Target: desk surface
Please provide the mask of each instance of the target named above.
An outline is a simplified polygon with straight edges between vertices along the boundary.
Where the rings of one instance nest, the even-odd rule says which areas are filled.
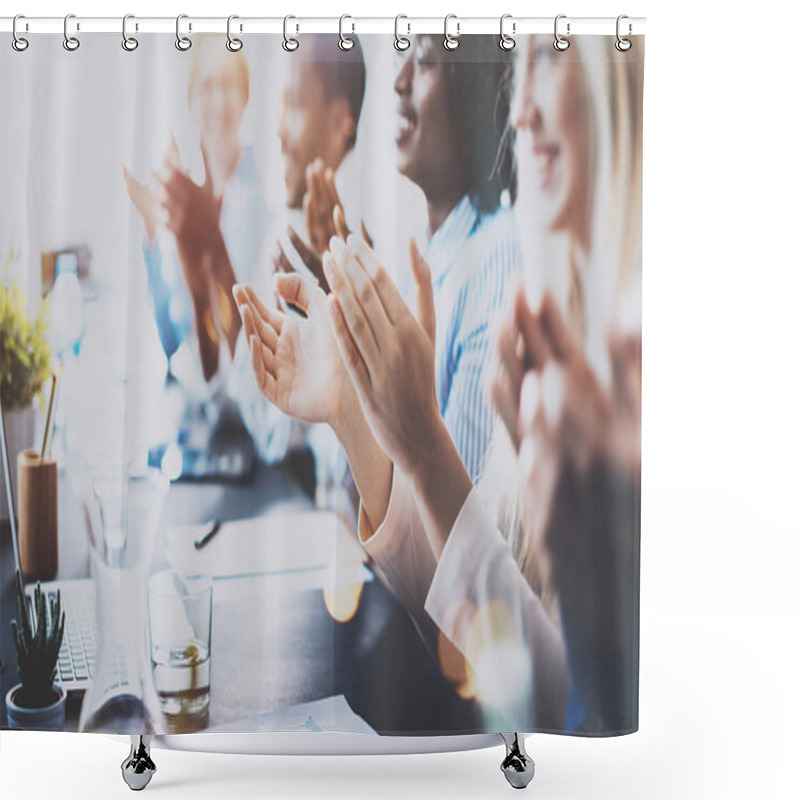
[[[288,597],[280,595],[278,613],[269,612],[277,597],[270,597],[270,581],[251,578],[216,581],[212,627],[211,724],[216,725],[342,693],[354,711],[379,733],[407,733],[480,732],[480,719],[474,702],[461,700],[429,656],[405,610],[377,579],[366,584],[355,616],[346,623],[335,622],[326,610],[322,590],[299,590]],[[309,510],[312,502],[282,469],[259,464],[253,483],[244,486],[181,483],[172,485],[162,517],[162,533],[169,524],[252,517],[276,511]],[[9,621],[17,613],[13,581],[14,566],[9,524],[0,529],[0,652],[7,666],[0,679],[0,729],[6,726],[5,694],[17,682],[16,661]],[[88,544],[82,530],[79,537],[63,523],[59,531],[60,578],[88,577]],[[67,729],[76,731],[82,696],[70,695],[67,708]],[[74,499],[60,489],[59,506],[60,520],[76,519]],[[160,541],[154,557],[154,568],[166,563]],[[255,620],[246,617],[249,609],[265,609]]]

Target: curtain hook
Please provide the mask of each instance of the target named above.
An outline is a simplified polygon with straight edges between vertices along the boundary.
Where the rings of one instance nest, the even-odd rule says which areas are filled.
[[[284,40],[282,44],[285,51],[292,52],[298,49],[299,45],[299,41],[297,38],[288,36],[288,24],[289,20],[294,20],[297,18],[291,15],[287,15],[284,19],[283,30],[283,36]],[[299,26],[296,26],[296,29],[299,33]]]
[[[121,45],[123,49],[129,52],[136,50],[139,43],[137,38],[128,36],[127,31],[127,23],[129,19],[134,19],[134,15],[130,14],[126,14],[123,18],[122,27],[122,41]],[[138,23],[136,26],[136,30],[138,30]]]
[[[443,44],[446,49],[451,51],[457,49],[460,44],[458,38],[460,34],[460,23],[456,21],[456,35],[454,36],[448,32],[448,23],[450,19],[457,19],[456,14],[449,14],[445,16],[444,25],[444,37]]]
[[[231,33],[231,25],[232,21],[240,18],[236,15],[232,15],[228,17],[227,26],[227,38],[226,47],[231,52],[237,52],[241,50],[243,46],[242,40],[237,37],[233,37]],[[241,25],[240,30],[241,32]]]
[[[187,14],[179,14],[176,19],[176,36],[175,47],[181,51],[186,51],[192,47],[192,41],[189,37],[181,35],[180,26],[181,20],[189,18]],[[188,28],[191,32],[191,23]]]
[[[626,52],[632,48],[632,40],[625,38],[621,38],[620,33],[620,21],[629,19],[628,15],[621,15],[617,18],[616,27],[616,39],[615,46],[618,51],[622,52]],[[628,33],[630,36],[632,29],[630,22],[628,25]]]
[[[27,49],[29,45],[28,39],[19,36],[17,30],[17,24],[19,19],[25,19],[24,15],[19,14],[13,17],[12,32],[12,46],[17,52],[21,52]],[[26,31],[27,29],[27,22],[26,24]]]
[[[394,45],[395,49],[402,52],[408,49],[411,43],[407,37],[400,36],[399,31],[399,21],[402,19],[408,19],[406,15],[402,14],[395,17],[395,40]],[[410,34],[410,24],[407,22],[408,32]]]
[[[64,37],[63,46],[67,51],[76,51],[80,45],[80,42],[78,38],[69,35],[68,26],[69,20],[77,18],[75,14],[67,14],[64,19]],[[79,30],[79,24],[76,22],[76,30]]]
[[[349,14],[345,14],[340,17],[339,24],[339,34],[340,38],[339,43],[339,48],[345,51],[351,50],[355,46],[355,41],[351,38],[344,36],[343,29],[343,24],[345,19],[353,19]],[[355,22],[352,25],[352,31],[355,32]]]
[[[512,36],[507,35],[504,31],[504,24],[506,19],[512,19],[512,14],[505,14],[501,16],[500,23],[500,38],[499,45],[502,50],[509,51],[514,49],[516,43]],[[512,21],[512,34],[516,34],[516,23]]]
[[[554,42],[554,48],[559,51],[565,51],[570,45],[570,41],[559,34],[558,27],[559,20],[568,18],[565,14],[560,14],[555,17],[554,28],[554,33],[555,37]],[[570,34],[570,24],[568,20],[566,28],[568,37]]]

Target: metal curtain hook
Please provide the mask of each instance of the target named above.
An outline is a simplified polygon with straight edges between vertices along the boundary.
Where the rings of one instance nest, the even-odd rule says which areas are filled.
[[[512,50],[516,44],[515,39],[505,33],[504,28],[505,19],[512,19],[512,14],[505,14],[501,16],[500,23],[500,39],[499,44],[500,48],[506,51]],[[516,24],[512,21],[512,33],[516,33]]]
[[[232,15],[228,17],[227,26],[227,38],[226,47],[231,52],[237,52],[243,48],[243,41],[237,37],[233,37],[231,31],[231,25],[232,21],[240,18],[236,15]],[[241,32],[241,25],[240,30]]]
[[[621,38],[620,33],[620,21],[629,19],[627,15],[621,15],[617,18],[616,25],[616,39],[615,46],[618,51],[622,52],[626,52],[632,48],[632,40],[625,38]],[[630,22],[628,25],[628,34],[630,35],[632,28]]]
[[[411,41],[406,37],[400,36],[399,31],[399,21],[402,19],[407,19],[406,15],[400,14],[395,19],[395,39],[394,46],[397,51],[406,51],[410,47]],[[407,23],[408,31],[410,34],[410,24]]]
[[[74,14],[67,14],[64,19],[64,38],[63,45],[66,50],[70,51],[74,51],[78,49],[80,42],[76,37],[69,35],[68,26],[70,19],[75,19],[76,15]],[[76,22],[76,29],[79,30],[79,24]]]
[[[554,28],[554,33],[555,37],[554,42],[554,48],[559,51],[567,50],[570,44],[569,40],[563,37],[559,34],[558,27],[559,21],[562,19],[567,19],[567,15],[560,14],[555,17]],[[570,33],[570,23],[567,21],[567,37]]]
[[[181,35],[180,26],[181,20],[189,18],[187,14],[179,14],[176,19],[176,40],[175,44],[176,48],[182,51],[186,51],[192,47],[192,41],[189,37]],[[189,31],[191,31],[191,23],[189,26]]]
[[[451,51],[457,49],[460,43],[459,42],[458,37],[460,33],[460,23],[456,21],[456,35],[454,36],[449,33],[448,28],[449,19],[457,19],[456,14],[449,14],[445,17],[444,24],[444,37],[443,44],[446,49]]]
[[[27,49],[29,43],[27,39],[19,36],[17,32],[17,28],[18,20],[25,19],[24,15],[19,14],[14,16],[12,26],[12,46],[17,52],[21,52]],[[26,31],[27,29],[27,23],[26,25]]]
[[[341,49],[346,51],[352,49],[356,42],[351,38],[344,36],[343,29],[343,24],[346,19],[352,19],[351,15],[345,14],[340,17],[339,24],[339,33],[340,39],[338,44]],[[355,23],[353,23],[352,27],[353,33],[355,30]]]
[[[127,31],[127,23],[129,19],[133,19],[135,15],[127,14],[123,17],[122,28],[122,41],[121,45],[123,49],[129,52],[136,50],[139,43],[137,38],[128,36]],[[136,25],[136,29],[138,30],[138,25]]]
[[[297,18],[291,15],[287,15],[284,19],[283,32],[283,36],[284,40],[282,44],[283,47],[286,51],[291,52],[295,51],[299,46],[299,41],[297,38],[288,36],[288,24],[289,20],[293,20]],[[299,25],[295,27],[299,32]]]

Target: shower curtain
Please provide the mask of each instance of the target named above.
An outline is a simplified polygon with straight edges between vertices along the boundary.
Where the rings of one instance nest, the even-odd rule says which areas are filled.
[[[625,49],[613,35],[520,35],[501,48],[496,35],[462,35],[452,49],[434,35],[325,34],[273,35],[133,34],[109,34],[29,35],[25,49],[0,39],[1,395],[15,517],[2,525],[0,727],[41,727],[18,710],[63,706],[56,728],[119,733],[303,730],[413,736],[512,731],[616,736],[638,729],[639,534],[641,393],[641,175],[644,36]],[[36,605],[37,581],[47,601]]]

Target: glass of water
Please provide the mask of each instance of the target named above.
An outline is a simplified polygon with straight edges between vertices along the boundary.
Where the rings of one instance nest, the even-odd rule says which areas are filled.
[[[195,732],[209,725],[210,688],[210,657],[212,610],[212,579],[206,575],[184,575],[173,568],[152,574],[148,582],[148,594],[150,645],[155,687],[161,702],[161,708],[167,723],[169,733]]]

